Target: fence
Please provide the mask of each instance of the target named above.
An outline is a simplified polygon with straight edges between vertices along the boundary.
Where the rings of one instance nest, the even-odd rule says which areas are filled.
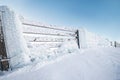
[[[47,47],[52,48],[56,48],[60,47],[60,44],[67,41],[75,41],[78,46],[78,48],[80,48],[79,39],[79,31],[75,29],[73,29],[62,27],[51,26],[47,25],[43,25],[39,23],[34,22],[32,21],[22,20],[23,28],[23,34],[25,39],[27,43],[28,44],[32,44],[32,46],[36,46],[37,44],[37,47],[40,46],[46,45]]]

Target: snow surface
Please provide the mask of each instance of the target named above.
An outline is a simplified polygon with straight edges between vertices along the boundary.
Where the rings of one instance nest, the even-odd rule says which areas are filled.
[[[6,72],[5,74],[7,75],[2,75],[2,72],[1,75],[0,80],[120,80],[120,58],[119,60],[120,54],[120,48],[90,48],[92,49],[87,49],[77,50],[77,49],[71,53],[68,53],[71,55],[67,55],[62,57],[58,59],[53,59],[53,61],[48,61],[47,64],[38,69],[37,70],[36,64],[33,65],[31,69],[31,67],[23,68],[25,69],[20,69],[8,74]],[[32,71],[30,70],[32,69],[36,69]],[[25,71],[26,69],[28,70],[27,72]]]

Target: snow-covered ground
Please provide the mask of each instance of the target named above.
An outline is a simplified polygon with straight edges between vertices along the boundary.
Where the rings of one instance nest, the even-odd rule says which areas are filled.
[[[49,61],[46,63],[50,63],[45,65],[40,68],[33,71],[32,72],[30,67],[29,69],[29,66],[26,73],[25,69],[20,69],[7,74],[8,73],[4,73],[7,75],[2,75],[2,73],[1,72],[0,80],[120,80],[120,48],[114,48],[110,47],[112,48],[93,48],[89,49],[77,50],[77,49],[68,55],[58,58],[60,59],[56,59],[53,61]],[[32,67],[33,70],[34,69],[36,68],[35,63]]]

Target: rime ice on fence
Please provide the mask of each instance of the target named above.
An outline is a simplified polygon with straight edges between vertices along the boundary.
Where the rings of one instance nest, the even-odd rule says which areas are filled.
[[[83,28],[82,28],[80,29],[79,30],[79,37],[80,47],[83,48],[88,48],[101,47],[110,47],[111,45],[111,43],[108,39],[98,35],[94,33],[90,32]]]
[[[25,41],[22,35],[22,32],[21,23],[18,18],[16,14],[7,7],[6,6],[2,6],[0,7],[0,11],[2,14],[0,15],[2,18],[2,23],[3,31],[5,42],[7,53],[7,54],[10,59],[10,64],[12,68],[18,67],[26,64],[24,63],[28,63],[29,60],[27,56],[27,55],[29,52],[26,45]]]
[[[110,40],[101,36],[94,33],[90,32],[86,30],[85,31],[85,37],[86,41],[85,41],[88,48],[93,47],[93,48],[96,47],[110,47],[111,45],[111,44]]]

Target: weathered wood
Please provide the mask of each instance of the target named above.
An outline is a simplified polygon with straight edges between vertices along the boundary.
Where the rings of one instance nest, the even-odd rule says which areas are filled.
[[[71,36],[73,35],[68,35],[56,34],[51,34],[39,32],[22,32],[25,34],[36,34],[41,35],[45,35],[58,36]]]
[[[28,48],[31,48],[36,47],[37,48],[43,46],[47,46],[49,48],[59,48],[61,46],[62,42],[27,42]]]
[[[36,24],[26,23],[24,22],[21,24],[25,25],[37,27],[40,27],[50,29],[59,30],[64,31],[73,32],[75,31],[65,29],[57,28],[50,27],[38,25]]]
[[[117,47],[116,42],[115,40],[114,43],[114,47]]]
[[[80,45],[79,38],[79,30],[77,30],[76,33],[77,44],[79,49],[80,49]]]
[[[25,37],[24,35],[25,40],[29,42],[62,42],[71,40],[75,40],[75,38],[73,37],[66,37],[52,36],[47,37],[49,36],[30,36],[26,35]]]
[[[8,57],[7,54],[5,44],[3,31],[2,27],[2,23],[1,16],[0,17],[0,67],[2,68],[0,68],[3,72],[4,71],[9,69],[9,62],[7,58]]]
[[[1,67],[1,71],[8,71],[9,67],[8,63],[9,65],[9,61],[6,59],[7,60],[2,60],[0,61]]]

